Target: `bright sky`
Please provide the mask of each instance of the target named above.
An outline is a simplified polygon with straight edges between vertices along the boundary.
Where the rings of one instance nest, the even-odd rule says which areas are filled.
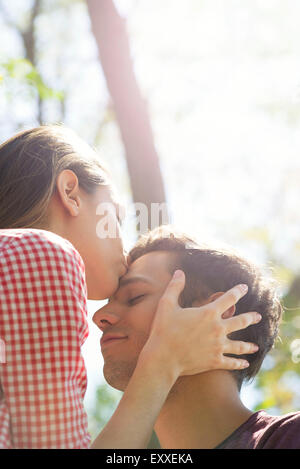
[[[255,261],[263,263],[272,259],[294,270],[299,271],[300,245],[300,157],[300,60],[300,4],[297,0],[192,0],[117,0],[116,4],[127,20],[134,65],[140,86],[148,103],[157,149],[159,154],[174,224],[206,241],[211,239],[230,244]],[[45,80],[53,87],[66,89],[66,123],[92,144],[102,118],[108,96],[84,4],[80,1],[67,10],[56,10],[54,0],[46,0],[49,11],[38,20],[37,29],[41,38],[39,59]],[[112,169],[121,196],[129,203],[130,199],[123,149],[115,122],[109,122],[103,126],[98,139],[99,152]],[[13,133],[16,122],[35,125],[33,101],[20,86],[8,102],[0,86],[0,138],[4,139]],[[95,326],[91,325],[91,334],[84,351],[89,375],[88,401],[92,399],[95,383],[102,380],[98,337]],[[0,56],[5,59],[22,54],[22,46],[18,37],[11,29],[1,27]],[[20,21],[30,1],[2,2],[9,13]],[[44,112],[50,122],[59,118],[58,105],[49,101]],[[129,248],[134,238],[130,219],[125,227],[125,243]],[[253,391],[246,396],[248,406],[252,406],[255,401]],[[66,13],[71,28],[65,27]]]

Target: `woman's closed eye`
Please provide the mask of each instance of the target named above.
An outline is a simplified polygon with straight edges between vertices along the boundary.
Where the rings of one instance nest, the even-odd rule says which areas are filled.
[[[139,301],[140,300],[145,296],[145,294],[142,294],[135,296],[128,300],[128,304],[131,306],[137,304]]]

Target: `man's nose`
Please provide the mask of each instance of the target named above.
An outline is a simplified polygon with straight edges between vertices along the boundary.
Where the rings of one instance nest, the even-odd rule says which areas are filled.
[[[120,319],[120,318],[116,313],[110,312],[104,307],[95,312],[92,319],[94,323],[98,326],[101,331],[104,331],[108,326],[115,325]]]

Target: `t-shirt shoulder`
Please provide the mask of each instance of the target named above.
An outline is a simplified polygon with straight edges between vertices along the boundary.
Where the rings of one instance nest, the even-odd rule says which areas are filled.
[[[270,416],[265,412],[263,412],[264,416],[269,418],[269,421],[264,432],[261,437],[256,448],[273,449],[300,449],[300,412],[294,412],[286,414],[282,416]]]
[[[300,412],[295,412],[279,416],[272,416],[263,410],[256,412],[243,424],[238,428],[225,440],[215,449],[300,449]]]

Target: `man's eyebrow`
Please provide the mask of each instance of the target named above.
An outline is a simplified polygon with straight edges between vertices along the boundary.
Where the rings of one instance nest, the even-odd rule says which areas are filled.
[[[149,280],[143,277],[134,276],[136,277],[131,277],[125,278],[120,280],[119,287],[120,288],[132,283],[145,283],[149,284],[153,283]]]

